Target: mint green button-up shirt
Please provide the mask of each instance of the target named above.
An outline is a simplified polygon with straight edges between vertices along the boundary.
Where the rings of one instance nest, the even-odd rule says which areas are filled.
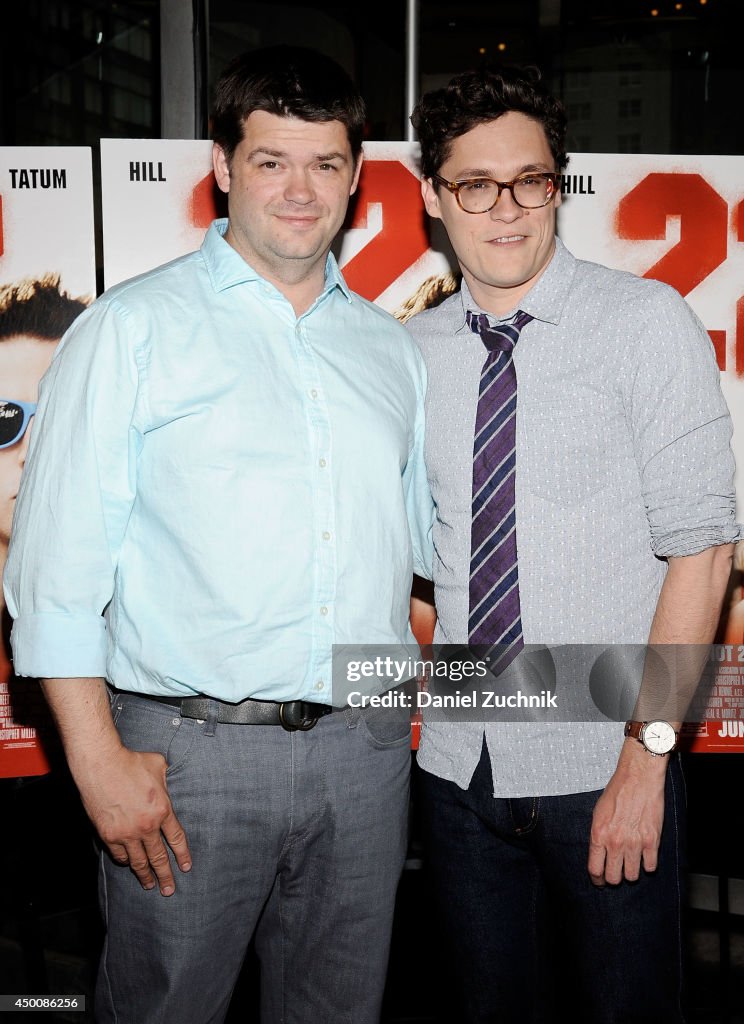
[[[200,250],[108,291],[68,330],[44,379],[16,511],[4,583],[9,610],[15,619],[12,638],[16,673],[41,677],[106,676],[118,689],[183,696],[196,692],[232,702],[247,698],[331,702],[332,644],[409,644],[408,608],[412,572],[430,576],[432,504],[423,464],[424,363],[406,330],[380,309],[348,290],[332,256],[328,257],[324,290],[299,319],[284,295],[255,272],[223,239],[226,221],[213,223]]]

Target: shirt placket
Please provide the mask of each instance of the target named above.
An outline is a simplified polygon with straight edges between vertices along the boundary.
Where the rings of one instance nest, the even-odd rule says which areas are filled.
[[[307,314],[296,323],[295,333],[300,371],[304,392],[309,445],[312,462],[314,543],[313,548],[314,578],[312,618],[312,641],[311,656],[306,683],[309,698],[324,703],[331,703],[331,663],[335,629],[335,613],[337,560],[332,469],[332,439],[327,396],[321,381],[316,358],[308,334]]]

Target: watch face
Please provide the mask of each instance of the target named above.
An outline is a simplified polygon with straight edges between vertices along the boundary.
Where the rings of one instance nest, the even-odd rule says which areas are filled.
[[[644,745],[651,753],[658,754],[665,754],[669,752],[674,748],[676,741],[676,736],[675,731],[669,723],[664,721],[654,721],[646,724],[642,732],[642,741]]]

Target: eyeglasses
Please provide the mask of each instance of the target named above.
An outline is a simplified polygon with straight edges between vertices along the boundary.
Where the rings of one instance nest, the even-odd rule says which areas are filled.
[[[524,209],[534,209],[546,206],[554,197],[558,189],[559,174],[552,172],[526,172],[507,182],[500,182],[487,178],[479,178],[450,182],[438,175],[432,175],[432,180],[442,185],[455,195],[458,204],[463,211],[472,214],[484,213],[490,211],[498,201],[504,188],[509,190],[516,204]]]
[[[18,442],[23,436],[29,424],[37,409],[37,403],[29,403],[7,399],[0,399],[0,449],[7,448]]]

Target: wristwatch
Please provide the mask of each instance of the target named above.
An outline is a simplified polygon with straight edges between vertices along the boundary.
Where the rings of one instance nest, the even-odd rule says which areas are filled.
[[[680,736],[669,722],[658,720],[649,722],[631,721],[626,722],[624,732],[625,737],[637,739],[652,756],[663,756],[668,754],[676,748]]]

